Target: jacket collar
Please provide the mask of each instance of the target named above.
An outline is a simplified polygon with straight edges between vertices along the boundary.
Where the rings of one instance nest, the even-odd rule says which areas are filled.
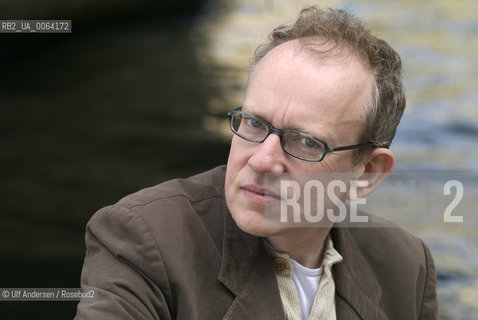
[[[255,320],[285,319],[277,281],[261,238],[247,234],[240,229],[232,218],[224,199],[223,203],[224,223],[224,231],[221,268],[218,278],[236,297],[223,319],[231,320],[236,319],[248,319],[252,313]],[[381,286],[372,271],[366,259],[362,254],[349,229],[345,228],[332,228],[332,236],[334,247],[344,258],[343,262],[334,265],[332,270],[336,289],[337,320],[367,319],[388,320],[387,316],[378,306],[381,296]]]
[[[388,317],[379,306],[382,292],[381,287],[367,260],[362,254],[360,249],[348,228],[343,228],[339,226],[332,229],[332,237],[335,249],[344,257],[344,261],[333,266],[333,274],[336,290],[337,319],[375,319],[386,320]]]
[[[232,218],[224,200],[223,210],[224,214],[224,232],[222,258],[222,262],[218,279],[233,293],[236,297],[226,313],[223,319],[231,320],[236,319],[249,319],[254,314],[254,319],[261,320],[280,320],[284,319],[283,310],[279,290],[273,270],[266,252],[261,238],[247,234],[240,229]]]

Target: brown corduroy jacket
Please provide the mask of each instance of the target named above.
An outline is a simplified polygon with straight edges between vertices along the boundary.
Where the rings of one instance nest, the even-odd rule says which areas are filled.
[[[275,276],[261,239],[243,232],[237,227],[226,206],[224,196],[224,165],[188,179],[169,181],[126,197],[114,205],[98,211],[89,222],[86,233],[87,250],[81,280],[82,288],[97,288],[97,300],[79,302],[76,319],[157,319],[212,320],[217,319],[258,320],[284,319],[280,295]],[[336,301],[337,319],[388,319],[392,320],[437,319],[436,276],[433,261],[428,249],[421,240],[398,228],[388,226],[384,228],[332,228],[333,245],[345,260],[333,266],[333,275],[336,287]]]

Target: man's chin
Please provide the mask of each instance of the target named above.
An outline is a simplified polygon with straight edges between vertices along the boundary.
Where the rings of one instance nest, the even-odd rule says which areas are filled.
[[[240,229],[245,232],[252,235],[260,237],[268,237],[276,234],[281,232],[285,228],[282,228],[275,226],[270,222],[268,223],[264,217],[265,216],[256,217],[253,219],[244,219],[244,217],[233,217],[233,218]]]
[[[265,238],[275,235],[281,231],[282,230],[280,230],[276,228],[270,228],[266,227],[260,228],[246,228],[248,227],[242,228],[240,229],[247,233],[254,236]]]

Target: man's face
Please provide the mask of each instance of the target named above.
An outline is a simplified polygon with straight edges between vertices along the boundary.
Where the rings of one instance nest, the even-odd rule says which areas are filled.
[[[332,147],[350,145],[363,141],[356,141],[362,125],[363,114],[372,92],[372,75],[359,59],[350,54],[347,50],[333,58],[321,58],[297,48],[297,41],[289,41],[275,48],[264,57],[251,75],[242,110],[265,120],[278,129],[293,129],[308,133],[325,141]],[[290,156],[282,150],[279,136],[271,133],[263,143],[255,143],[247,141],[237,136],[233,136],[227,167],[225,187],[227,205],[235,221],[242,230],[254,235],[265,237],[285,232],[285,228],[271,227],[265,223],[264,209],[270,198],[264,194],[264,178],[267,173],[278,175],[285,173],[318,172],[350,172],[363,170],[363,165],[352,166],[352,151],[342,151],[328,154],[321,162],[307,162]]]

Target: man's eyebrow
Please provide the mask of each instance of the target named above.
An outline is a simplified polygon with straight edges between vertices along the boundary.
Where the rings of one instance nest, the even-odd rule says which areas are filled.
[[[328,142],[333,140],[330,138],[324,137],[323,135],[315,133],[316,132],[312,132],[309,130],[304,130],[303,128],[297,127],[297,129],[293,129],[299,131],[312,136],[321,140],[328,144],[330,143]]]
[[[301,126],[303,124],[299,123],[297,126],[284,128],[299,131],[306,134],[310,135],[321,140],[325,142],[330,146],[334,144],[335,139],[331,137],[324,136],[324,135],[325,134],[314,131],[313,132],[313,128],[305,128]]]
[[[261,108],[256,108],[253,106],[241,106],[241,110],[245,112],[255,116],[271,124],[271,119],[267,119],[267,118],[266,114],[262,113],[260,109]],[[252,109],[254,110],[251,110]]]
[[[325,137],[321,134],[317,134],[308,129],[301,127],[301,123],[296,126],[283,128],[276,128],[278,129],[287,130],[287,129],[291,130],[295,130],[312,136],[321,140],[322,140],[328,144],[333,143],[334,139]],[[242,106],[242,111],[246,112],[255,116],[267,122],[272,125],[271,120],[266,118],[268,117],[265,114],[261,112],[260,108],[256,108],[256,110],[250,110],[250,108],[254,109],[254,106]]]

